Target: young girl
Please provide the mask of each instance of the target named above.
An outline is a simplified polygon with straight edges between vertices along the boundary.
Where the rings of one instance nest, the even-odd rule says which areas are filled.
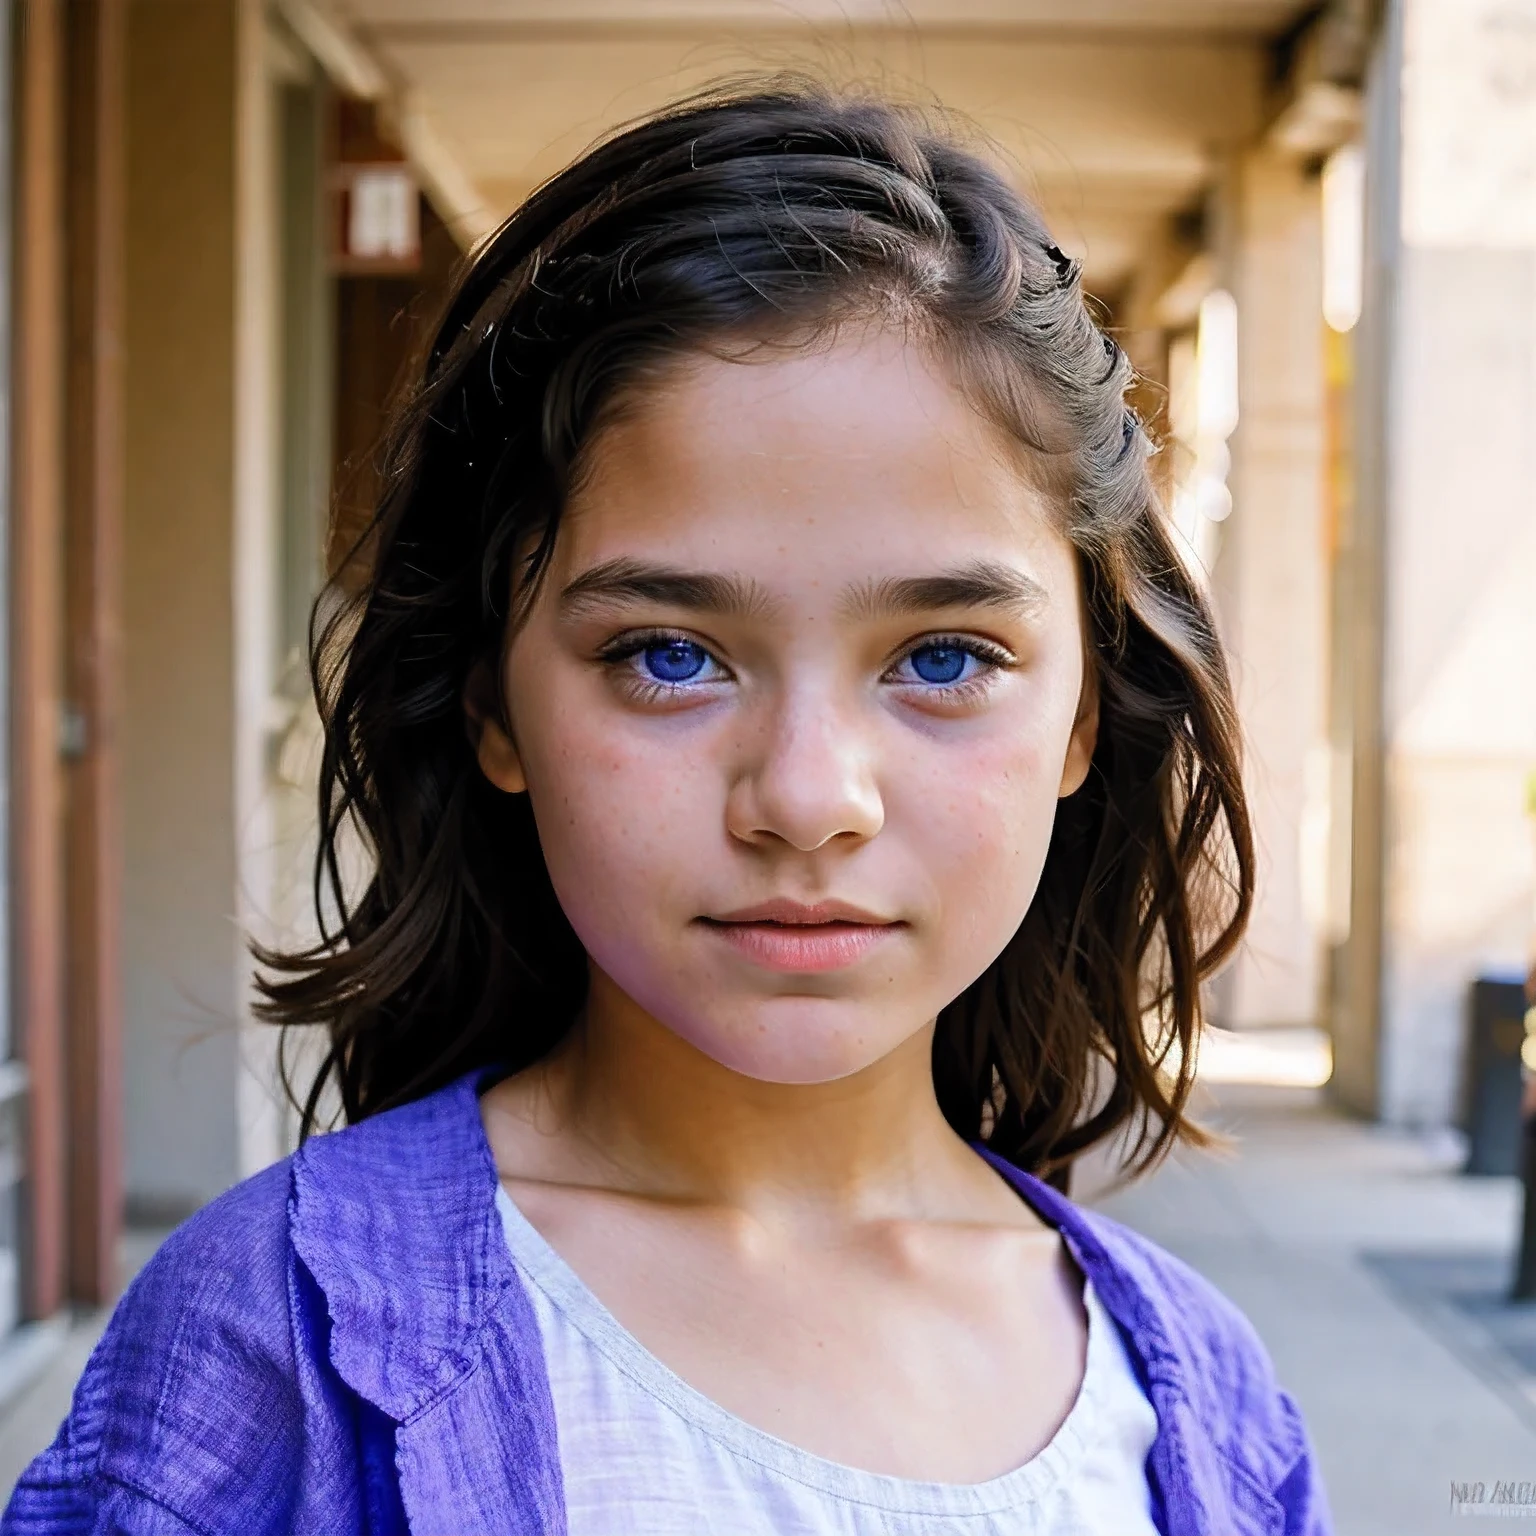
[[[11,1500],[5,1532],[603,1536],[1124,1536],[1326,1532],[1326,1507],[1304,1428],[1246,1320],[1183,1264],[1058,1192],[1077,1153],[1122,1133],[1137,1169],[1200,1132],[1185,1117],[1202,979],[1233,949],[1248,910],[1253,869],[1228,680],[1206,604],[1175,553],[1147,471],[1148,443],[1124,399],[1130,367],[1084,306],[1076,268],[1002,177],[903,110],[782,85],[697,99],[609,139],[533,195],[469,264],[393,433],[378,515],[331,585],[313,663],[327,739],[321,786],[324,945],[267,961],[270,1016],[328,1030],[331,1051],[305,1106],[307,1128],[334,1089],[348,1125],[228,1193],[174,1235],[126,1295],[80,1383],[68,1421]]]

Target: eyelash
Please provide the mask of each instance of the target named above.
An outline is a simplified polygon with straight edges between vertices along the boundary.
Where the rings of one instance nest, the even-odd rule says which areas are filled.
[[[991,690],[999,673],[1015,669],[1018,664],[1017,658],[1001,645],[975,636],[950,633],[936,633],[923,636],[907,645],[891,665],[893,669],[924,648],[948,648],[958,650],[982,663],[985,669],[963,681],[947,684],[907,682],[896,685],[909,689],[930,700],[940,700],[946,703],[966,703],[978,701]]]
[[[617,671],[649,649],[671,643],[683,643],[696,646],[717,666],[722,666],[709,648],[684,632],[673,630],[634,631],[617,638],[598,652],[598,660]],[[631,668],[630,675],[624,682],[625,690],[636,703],[647,704],[674,700],[688,693],[696,691],[700,685],[692,682],[671,684],[641,676]]]
[[[927,647],[945,647],[959,650],[983,663],[988,669],[962,682],[947,684],[904,682],[895,685],[944,702],[973,702],[989,691],[998,672],[1015,669],[1019,662],[1008,650],[994,642],[965,634],[936,633],[925,635],[908,644],[891,663],[888,672]],[[597,654],[600,661],[616,671],[654,647],[676,642],[697,646],[715,665],[724,668],[708,647],[682,631],[661,629],[628,633],[613,640]],[[641,677],[631,668],[624,687],[636,703],[646,704],[669,701],[695,691],[702,685],[694,682],[672,683]]]

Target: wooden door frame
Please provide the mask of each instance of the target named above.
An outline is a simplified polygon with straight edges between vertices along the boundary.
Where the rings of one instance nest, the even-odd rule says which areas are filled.
[[[63,633],[67,815],[64,847],[68,1162],[68,1290],[73,1300],[101,1306],[115,1296],[123,1198],[121,887],[121,816],[118,751],[121,699],[124,443],[123,381],[126,166],[126,0],[70,0],[67,32],[67,212],[68,334]]]
[[[122,1200],[120,861],[117,732],[120,696],[122,525],[126,0],[25,0],[18,10],[13,397],[9,592],[10,944],[15,1039],[26,1070],[23,1314],[35,1319],[53,1315],[69,1300],[102,1305],[115,1295]]]

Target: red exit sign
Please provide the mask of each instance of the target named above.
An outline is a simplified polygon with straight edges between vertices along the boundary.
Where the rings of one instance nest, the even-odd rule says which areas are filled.
[[[419,270],[421,254],[420,189],[408,163],[383,161],[368,163],[345,163],[334,168],[336,191],[336,268],[343,273],[410,273]]]

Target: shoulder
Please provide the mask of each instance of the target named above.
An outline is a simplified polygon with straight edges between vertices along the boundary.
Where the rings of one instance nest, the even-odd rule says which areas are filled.
[[[113,1419],[162,1420],[196,1408],[203,1396],[199,1383],[222,1384],[237,1374],[246,1387],[259,1378],[269,1413],[292,1378],[294,1347],[289,1269],[288,1210],[292,1165],[286,1159],[247,1180],[210,1203],[169,1236],[120,1300],[91,1364],[111,1379]]]
[[[0,1532],[97,1530],[110,1501],[135,1498],[156,1511],[154,1529],[254,1533],[301,1530],[337,1536],[358,1526],[360,1500],[376,1494],[360,1463],[394,1454],[372,1442],[476,1372],[489,1322],[515,1279],[495,1212],[496,1174],[478,1117],[478,1072],[408,1105],[323,1137],[214,1200],[168,1239],[120,1301],[76,1391],[71,1412],[52,1447],[23,1475]]]
[[[1267,1353],[1250,1321],[1237,1305],[1196,1269],[1141,1233],[1100,1212],[1076,1206],[1077,1221],[1093,1236],[1103,1253],[1140,1305],[1138,1309],[1156,1317],[1157,1326],[1151,1330],[1177,1358],[1198,1369],[1225,1368],[1240,1371],[1271,1371]]]
[[[1175,1419],[1174,1437],[1194,1439],[1216,1451],[1247,1480],[1297,1516],[1285,1529],[1326,1529],[1326,1516],[1312,1448],[1296,1403],[1280,1385],[1268,1351],[1246,1315],[1202,1274],[1151,1240],[1105,1214],[1087,1208],[983,1146],[976,1147],[1047,1223],[1057,1228],[1124,1336],[1158,1415],[1162,1434]]]
[[[1243,1465],[1268,1489],[1279,1487],[1310,1451],[1305,1429],[1293,1400],[1280,1384],[1267,1348],[1244,1311],[1198,1271],[1150,1239],[1100,1212],[1073,1206],[1080,1241],[1097,1247],[1094,1282],[1141,1358],[1150,1381],[1159,1383],[1182,1399],[1205,1434],[1231,1459]]]
[[[232,1517],[250,1532],[281,1528],[286,1499],[280,1469],[293,1467],[304,1418],[299,1391],[287,1224],[291,1168],[286,1160],[247,1180],[204,1208],[169,1237],[122,1297],[76,1388],[71,1410],[53,1445],[24,1474],[7,1514],[7,1529],[27,1529],[28,1512],[70,1508],[91,1512],[79,1528],[94,1531],[100,1507],[127,1499],[145,1502],[171,1530],[173,1518],[191,1529],[224,1529]],[[209,1519],[210,1496],[219,1500],[218,1520]],[[40,1529],[73,1529],[73,1525],[45,1523]]]

